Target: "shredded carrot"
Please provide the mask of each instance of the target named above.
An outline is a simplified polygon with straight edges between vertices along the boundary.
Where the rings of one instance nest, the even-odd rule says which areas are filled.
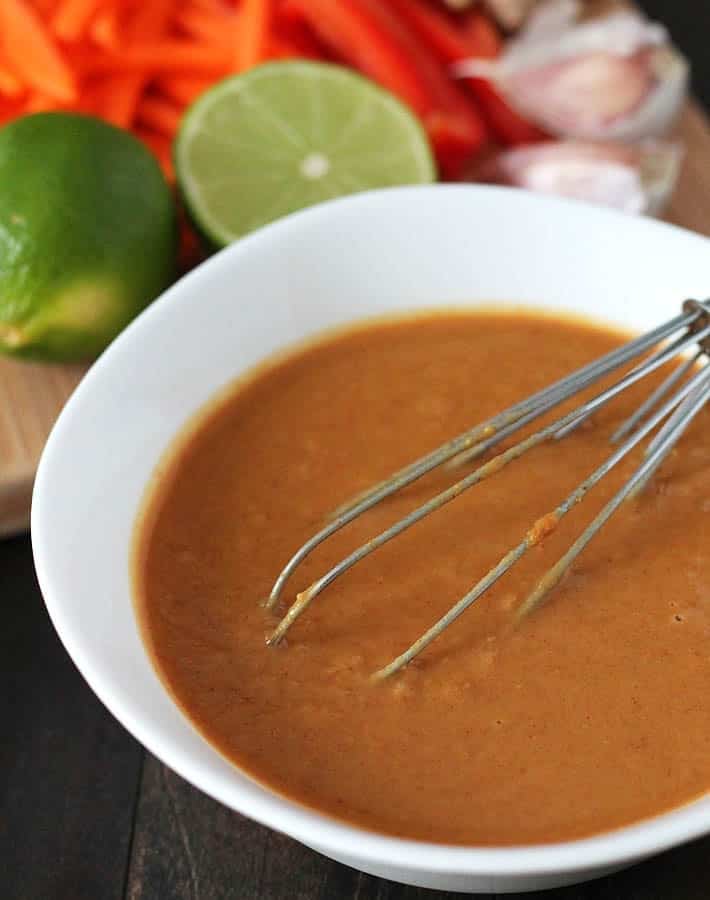
[[[44,18],[48,18],[53,14],[57,0],[31,0],[31,4],[38,14]]]
[[[0,94],[9,97],[16,98],[22,95],[24,89],[21,82],[9,68],[0,65]]]
[[[267,46],[272,14],[272,5],[271,0],[242,0],[240,27],[238,32],[235,59],[237,71],[243,71],[263,61],[266,57]]]
[[[50,97],[45,94],[38,92],[33,92],[29,97],[25,105],[25,111],[30,114],[39,112],[54,111],[62,106],[54,97]]]
[[[125,35],[128,43],[136,44],[161,38],[167,28],[173,8],[173,0],[150,0],[142,3],[125,23]],[[116,81],[115,89],[110,96],[110,101],[106,111],[106,118],[114,124],[124,127],[129,127],[133,120],[141,95],[146,87],[146,78],[144,74],[135,74]]]
[[[171,146],[171,140],[163,135],[144,128],[136,128],[136,136],[140,138],[156,156],[167,179],[172,182],[174,181],[174,170],[172,161]]]
[[[115,49],[119,43],[119,11],[117,6],[110,6],[107,8],[99,11],[90,26],[89,31],[90,36],[94,43],[101,47]]]
[[[119,53],[86,54],[85,60],[87,72],[96,74],[113,72],[150,74],[164,72],[203,74],[218,76],[228,73],[232,68],[232,54],[216,48],[184,41],[167,39],[163,41],[141,43],[133,47],[127,47]]]
[[[28,86],[62,102],[75,103],[78,98],[76,81],[72,71],[54,42],[45,23],[41,20],[33,8],[24,0],[0,0],[0,50],[3,59]]]
[[[179,9],[173,22],[190,38],[207,43],[223,46],[233,46],[238,24],[238,15],[235,13],[228,16],[221,12],[215,14],[196,7],[186,7]]]
[[[81,83],[80,98],[76,108],[77,111],[87,114],[105,118],[104,111],[106,104],[106,97],[110,90],[111,86],[109,80],[104,78],[100,79],[95,78],[86,83]]]
[[[168,179],[175,181],[170,148],[186,107],[221,78],[273,59],[307,58],[340,61],[350,58],[343,47],[333,47],[309,18],[289,13],[290,0],[0,0],[0,126],[24,114],[54,109],[71,110],[97,116],[131,131],[153,151]],[[460,27],[485,46],[487,55],[498,52],[496,32],[487,16],[478,10],[458,17]],[[396,5],[387,0],[340,0],[344,7],[371,9],[374,33],[386,19],[396,24]],[[404,54],[396,59],[406,77],[420,83],[436,75],[437,84],[447,81],[445,65],[438,71],[435,62],[419,73],[417,59]],[[199,247],[189,240],[182,256],[188,265],[199,256]],[[321,0],[319,8],[328,9],[335,0]],[[392,12],[374,15],[380,7],[392,7]],[[370,59],[378,53],[379,44],[368,49]],[[301,7],[308,7],[316,0],[298,0]]]
[[[8,100],[0,102],[0,126],[5,124],[22,115],[26,112],[24,99]]]
[[[229,2],[229,0],[186,0],[189,5],[211,14],[230,14],[234,12],[235,7],[239,5],[239,0],[235,3]]]
[[[137,119],[143,125],[161,135],[168,138],[175,134],[179,127],[181,116],[180,110],[172,103],[162,98],[147,96],[140,103],[137,113]]]
[[[100,0],[61,0],[51,21],[52,30],[59,39],[69,42],[75,42],[82,38],[99,5]]]
[[[171,100],[179,106],[185,107],[190,104],[201,94],[211,86],[213,80],[205,77],[185,75],[165,75],[155,80],[155,86],[160,94]]]

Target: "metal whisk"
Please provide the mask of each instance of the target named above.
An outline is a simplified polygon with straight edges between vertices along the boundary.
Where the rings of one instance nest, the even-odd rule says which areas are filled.
[[[561,558],[548,570],[516,612],[519,618],[538,606],[559,581],[588,543],[624,501],[642,489],[710,397],[710,301],[686,300],[682,314],[469,430],[377,484],[335,512],[325,526],[297,550],[277,578],[265,607],[274,610],[291,575],[311,552],[334,533],[388,497],[443,464],[467,462],[481,456],[521,428],[651,349],[652,353],[611,386],[573,410],[485,462],[467,475],[361,546],[299,594],[266,642],[276,646],[315,598],[345,571],[417,522],[545,441],[562,439],[613,398],[655,370],[679,356],[684,359],[610,438],[617,449],[565,498],[554,511],[538,519],[515,546],[409,648],[372,676],[383,680],[403,668],[477,600],[552,529],[629,452],[663,422],[656,435],[648,442],[641,464]]]

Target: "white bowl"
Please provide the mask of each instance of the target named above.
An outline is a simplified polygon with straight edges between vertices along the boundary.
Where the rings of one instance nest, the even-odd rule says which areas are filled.
[[[335,201],[292,216],[243,239],[185,277],[137,319],[91,369],[64,410],[46,446],[37,475],[32,514],[32,532],[38,576],[51,618],[74,662],[103,703],[153,754],[197,787],[228,806],[352,867],[406,883],[471,892],[516,891],[560,885],[598,876],[710,831],[710,796],[659,817],[588,839],[550,845],[500,848],[452,847],[397,839],[362,830],[305,809],[252,781],[219,755],[180,712],[157,677],[139,635],[131,599],[129,548],[136,513],[155,465],[187,419],[221,387],[277,349],[327,327],[385,311],[496,301],[572,310],[640,331],[676,314],[684,297],[704,296],[710,284],[710,241],[673,227],[604,210],[500,188],[437,186],[388,190]]]

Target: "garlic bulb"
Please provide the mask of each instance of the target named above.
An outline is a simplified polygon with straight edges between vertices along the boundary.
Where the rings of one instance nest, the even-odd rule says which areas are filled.
[[[499,154],[479,174],[479,180],[511,185],[612,207],[628,212],[656,215],[661,212],[673,189],[678,175],[682,154],[678,144],[647,139],[637,145],[623,144],[598,144],[575,141],[551,142],[513,149]]]
[[[603,141],[634,141],[666,134],[676,119],[687,91],[688,69],[686,61],[670,43],[665,29],[631,10],[615,12],[602,18],[578,22],[580,7],[578,0],[547,0],[532,16],[518,38],[510,42],[502,55],[494,60],[471,60],[458,63],[455,70],[458,75],[482,77],[491,80],[515,109],[551,135],[568,138]]]

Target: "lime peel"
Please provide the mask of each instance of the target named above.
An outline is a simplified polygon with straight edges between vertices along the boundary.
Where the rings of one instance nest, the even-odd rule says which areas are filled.
[[[0,344],[4,343],[7,347],[12,349],[21,347],[27,340],[27,336],[25,332],[18,327],[0,323]]]
[[[81,361],[96,357],[129,321],[169,285],[175,274],[177,232],[174,199],[154,157],[132,134],[90,116],[54,112],[23,116],[0,129],[0,301],[0,352],[46,361]]]

